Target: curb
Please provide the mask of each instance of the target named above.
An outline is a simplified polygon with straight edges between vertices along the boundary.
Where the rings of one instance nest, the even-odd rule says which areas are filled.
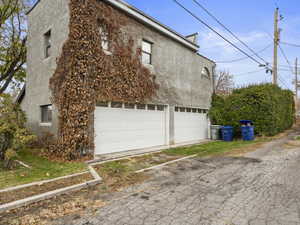
[[[149,170],[158,169],[167,165],[175,163],[181,161],[192,158],[196,157],[197,156],[196,154],[194,155],[189,156],[174,160],[164,163],[157,165],[147,168],[136,171],[135,173],[141,173]]]
[[[90,187],[98,184],[101,183],[102,179],[92,166],[89,166],[89,171],[85,172],[83,173],[87,173],[90,172],[94,178],[95,179],[90,181],[59,189],[41,194],[33,196],[23,199],[8,203],[1,205],[0,206],[0,213],[6,212],[7,211],[25,206],[34,203],[44,200],[49,199],[56,196],[68,193],[73,191],[77,191],[87,187]],[[63,179],[62,177],[60,178],[53,179],[50,181],[46,181],[43,183],[47,183],[55,180]],[[73,174],[66,177],[68,178],[73,176],[77,176],[79,174]],[[32,186],[32,184],[27,184],[27,186]],[[14,190],[20,189],[17,187]],[[25,186],[26,187],[24,184],[23,187]],[[36,182],[39,183],[41,182]]]
[[[47,183],[56,181],[64,179],[71,178],[77,176],[78,176],[89,173],[91,171],[86,171],[84,172],[78,173],[65,176],[51,179],[42,181],[39,181],[27,184],[20,185],[15,187],[11,187],[0,190],[0,193],[2,193],[16,190],[32,186],[38,185],[42,185]]]
[[[55,196],[61,195],[69,192],[79,190],[83,188],[93,186],[100,183],[102,181],[100,180],[94,180],[71,186],[53,191],[48,192],[30,197],[20,200],[19,200],[9,203],[2,205],[0,205],[0,213],[6,212],[7,211],[25,206],[29,204],[44,200],[51,198]]]

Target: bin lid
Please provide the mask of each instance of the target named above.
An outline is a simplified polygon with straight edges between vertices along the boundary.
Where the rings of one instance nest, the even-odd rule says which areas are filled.
[[[233,127],[231,126],[222,126],[222,129],[233,129]]]
[[[248,123],[252,124],[254,123],[250,120],[240,120],[240,123],[243,124],[248,124]]]

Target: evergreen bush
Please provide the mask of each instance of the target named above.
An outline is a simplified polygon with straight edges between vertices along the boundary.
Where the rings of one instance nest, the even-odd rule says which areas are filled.
[[[234,90],[232,94],[228,96],[220,96],[214,95],[212,99],[212,107],[209,114],[213,124],[224,125],[229,125],[234,127],[235,133],[236,136],[240,135],[240,120],[253,120],[256,134],[268,136],[273,136],[291,127],[295,120],[295,105],[293,92],[289,90],[284,90],[277,86],[270,84],[261,84],[259,85],[252,85]]]

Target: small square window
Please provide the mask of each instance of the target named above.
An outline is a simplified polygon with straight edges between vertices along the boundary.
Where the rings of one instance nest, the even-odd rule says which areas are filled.
[[[147,41],[143,40],[142,45],[142,63],[145,64],[152,64],[152,52],[153,44]]]
[[[45,58],[47,58],[51,56],[51,30],[47,31],[44,35],[44,52]]]
[[[187,112],[191,113],[190,112],[192,111],[191,108],[187,108],[186,111]]]
[[[165,107],[166,106],[161,105],[157,105],[157,110],[160,111],[164,111]]]
[[[179,107],[175,107],[175,112],[178,112],[179,111]]]
[[[197,113],[197,109],[195,108],[193,108],[192,111],[193,113]]]
[[[180,112],[186,112],[186,108],[182,107],[180,107]]]
[[[138,104],[137,107],[137,109],[144,110],[146,109],[146,105],[144,104]]]
[[[41,112],[41,123],[51,123],[52,121],[52,105],[42,105],[44,106],[40,106]]]
[[[198,113],[202,113],[202,109],[198,109]]]
[[[108,102],[98,102],[97,101],[96,106],[101,107],[108,107]]]
[[[155,110],[156,108],[156,106],[154,105],[149,104],[148,107],[147,105],[148,110]]]
[[[134,109],[135,108],[135,104],[131,103],[125,103],[125,108],[128,109]]]
[[[120,102],[112,102],[111,104],[111,108],[122,108],[123,104]]]

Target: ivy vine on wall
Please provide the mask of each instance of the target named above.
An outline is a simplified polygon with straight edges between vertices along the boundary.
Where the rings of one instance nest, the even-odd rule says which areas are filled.
[[[59,115],[59,129],[56,146],[52,146],[50,153],[62,159],[69,160],[79,159],[86,150],[90,150],[94,148],[94,133],[93,114],[97,100],[99,101],[142,102],[154,96],[158,87],[155,81],[155,76],[146,68],[142,64],[140,59],[141,55],[141,48],[135,48],[134,40],[124,32],[122,28],[130,25],[131,19],[111,6],[100,1],[96,0],[70,0],[69,6],[70,10],[69,36],[63,47],[61,56],[59,57],[56,70],[50,81],[50,87],[52,95],[52,101],[58,109]],[[101,45],[103,37],[99,34],[104,29],[108,36],[109,50],[112,54],[108,54]]]

